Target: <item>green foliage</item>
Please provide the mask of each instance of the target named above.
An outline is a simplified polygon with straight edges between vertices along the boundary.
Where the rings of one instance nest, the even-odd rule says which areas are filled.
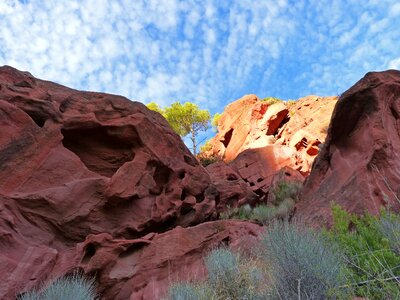
[[[383,213],[377,224],[378,231],[387,239],[388,243],[392,250],[393,251],[398,255],[400,255],[400,218],[399,216],[389,212],[383,212]]]
[[[283,102],[281,99],[274,97],[268,97],[261,99],[261,101],[265,102],[269,105],[272,105],[276,103]]]
[[[159,113],[165,117],[163,109],[156,103],[155,102],[151,102],[146,105],[148,109],[155,111]]]
[[[361,217],[349,214],[338,206],[333,206],[332,208],[334,223],[330,231],[325,231],[325,234],[342,249],[346,257],[349,268],[348,285],[354,287],[354,292],[357,296],[364,297],[371,299],[398,299],[400,296],[399,281],[400,277],[396,282],[396,277],[400,276],[400,257],[395,250],[398,243],[398,229],[400,226],[399,217],[394,215],[383,212],[381,218],[371,216],[367,214]]]
[[[292,199],[286,199],[280,203],[276,206],[272,205],[259,204],[253,208],[247,204],[243,206],[234,208],[229,208],[224,212],[220,214],[220,219],[234,219],[251,220],[260,222],[263,224],[268,224],[273,220],[277,218],[281,219],[285,219],[289,216],[292,211],[294,207],[295,203]]]
[[[72,274],[74,275],[67,276],[56,280],[43,290],[30,292],[18,297],[17,300],[55,300],[53,299],[62,300],[91,300],[96,299],[97,296],[95,291],[94,280],[85,278],[81,276],[76,273]]]
[[[200,148],[200,153],[206,152],[212,150],[212,145],[210,140],[207,140]]]
[[[269,266],[269,271],[273,288],[271,294],[271,299],[327,299],[338,295],[340,286],[344,283],[343,273],[344,265],[336,248],[319,233],[307,228],[301,223],[297,222],[289,223],[285,221],[272,223],[268,228],[266,233],[262,239],[263,250],[262,257]]]
[[[289,217],[298,199],[298,194],[302,186],[302,182],[286,181],[280,181],[275,187],[270,190],[275,199],[273,204],[260,204],[253,208],[247,205],[235,208],[229,208],[219,216],[222,219],[239,219],[252,220],[267,224],[274,219],[278,218],[281,219],[285,219]]]
[[[206,284],[187,282],[182,282],[180,283],[176,283],[171,286],[168,291],[167,299],[174,300],[205,300],[212,299],[212,294],[214,293],[210,289]]]
[[[220,248],[212,251],[205,259],[205,263],[208,273],[208,277],[206,281],[201,283],[177,283],[171,286],[168,292],[168,299],[172,300],[189,299],[203,300],[216,299],[265,299],[266,294],[263,288],[264,275],[262,271],[256,264],[254,260],[248,258],[244,258],[226,248]]]
[[[296,202],[297,202],[298,198],[298,194],[302,186],[302,182],[284,181],[283,180],[279,182],[278,183],[270,192],[274,194],[275,202],[276,203],[278,204],[282,202],[286,199],[291,199]]]
[[[175,102],[171,104],[171,106],[164,109],[166,118],[169,123],[176,133],[183,137],[193,132],[196,133],[209,129],[210,113],[206,110],[201,110],[196,104],[188,102],[182,104],[179,102]]]
[[[287,106],[292,107],[290,106],[294,106],[297,102],[296,100],[287,100],[286,102]]]
[[[160,108],[160,106],[153,102],[151,102],[146,106],[150,109],[159,112],[167,120],[171,127],[176,133],[182,137],[189,135],[193,145],[193,153],[196,154],[197,152],[197,144],[196,137],[200,131],[206,131],[209,127],[209,123],[211,118],[210,113],[206,110],[201,110],[196,104],[188,102],[182,104],[179,102],[175,102],[171,104],[171,106],[164,108]]]
[[[211,125],[215,128],[219,127],[218,126],[218,122],[222,115],[223,114],[217,113],[213,116],[212,122],[211,120]]]

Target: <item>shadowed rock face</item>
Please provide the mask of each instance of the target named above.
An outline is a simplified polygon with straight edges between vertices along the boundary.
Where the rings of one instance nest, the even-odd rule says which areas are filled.
[[[115,95],[77,91],[57,84],[36,79],[31,74],[8,67],[0,67],[0,270],[0,299],[13,299],[16,295],[78,268],[91,275],[95,275],[105,299],[154,299],[151,289],[165,291],[168,272],[201,264],[202,250],[220,243],[238,242],[240,236],[255,232],[258,226],[232,222],[220,223],[211,231],[214,225],[202,225],[205,230],[179,228],[167,231],[177,226],[187,227],[215,217],[215,198],[219,195],[205,170],[192,155],[161,115],[147,109],[143,104]],[[170,261],[176,261],[173,269],[167,269]],[[165,252],[166,242],[174,246]],[[180,260],[189,262],[178,267]],[[185,238],[196,233],[196,238]],[[164,271],[157,274],[159,267]]]
[[[303,192],[302,199],[297,208],[297,213],[310,222],[316,224],[331,221],[330,210],[330,202],[336,202],[351,212],[362,213],[366,211],[377,214],[382,206],[389,206],[395,210],[400,211],[400,192],[399,188],[400,178],[400,71],[390,70],[389,71],[369,73],[341,96],[334,110],[325,145],[315,162],[310,176],[307,180]]]

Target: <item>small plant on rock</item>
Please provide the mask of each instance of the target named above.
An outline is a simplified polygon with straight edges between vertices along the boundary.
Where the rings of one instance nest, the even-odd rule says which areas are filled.
[[[83,277],[77,273],[72,273],[74,274],[68,276],[57,279],[44,289],[23,294],[16,299],[21,300],[86,300],[92,300],[97,299],[97,296],[95,290],[94,280]]]

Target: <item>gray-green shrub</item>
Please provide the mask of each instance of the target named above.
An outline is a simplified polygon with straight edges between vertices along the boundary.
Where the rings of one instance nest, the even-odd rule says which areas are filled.
[[[334,298],[334,294],[338,291],[338,287],[344,283],[344,277],[342,276],[344,268],[344,264],[341,257],[335,253],[335,247],[324,239],[321,234],[305,227],[302,223],[297,221],[290,223],[285,221],[271,223],[266,233],[262,238],[263,250],[262,256],[269,265],[269,272],[273,288],[271,294],[271,299],[321,299]]]
[[[52,282],[50,285],[43,289],[30,292],[16,298],[19,300],[55,300],[53,299],[62,300],[92,300],[96,299],[97,295],[96,294],[94,280],[92,279],[88,279],[76,273],[65,277],[59,278]]]
[[[392,250],[398,255],[400,255],[400,218],[399,216],[392,213],[385,213],[377,222],[377,226],[379,231],[382,235],[386,237]]]
[[[168,292],[168,299],[173,300],[179,300],[183,299],[196,300],[228,299],[237,300],[242,299],[257,300],[265,299],[266,296],[264,282],[264,273],[256,264],[254,260],[242,257],[226,248],[220,248],[212,251],[206,256],[205,263],[208,274],[208,278],[203,283],[176,283],[172,285]]]

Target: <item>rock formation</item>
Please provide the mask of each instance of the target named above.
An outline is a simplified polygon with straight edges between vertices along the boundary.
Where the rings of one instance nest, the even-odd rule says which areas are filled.
[[[313,161],[319,152],[319,145],[324,142],[331,115],[338,97],[326,97],[310,96],[300,99],[294,103],[280,102],[270,104],[266,101],[261,101],[254,95],[247,95],[228,105],[222,114],[218,122],[217,134],[209,143],[211,150],[206,154],[219,157],[228,162],[235,160],[240,154],[249,149],[261,149],[265,147],[271,150],[259,150],[266,153],[265,160],[273,160],[271,152],[276,153],[275,161],[282,161],[282,157],[290,157],[290,162],[286,160],[285,164],[307,176],[310,172]],[[279,147],[271,147],[276,145]]]
[[[400,211],[400,191],[399,187],[400,177],[400,71],[390,70],[383,72],[375,72],[369,73],[341,96],[334,110],[328,131],[328,135],[321,152],[315,161],[313,169],[303,189],[302,201],[298,204],[297,213],[303,218],[314,224],[330,222],[330,207],[332,202],[340,205],[349,211],[361,214],[367,211],[371,213],[377,214],[382,206],[390,207],[396,211]]]
[[[100,93],[81,92],[53,83],[40,80],[27,73],[8,67],[0,67],[0,269],[0,298],[12,299],[18,294],[79,268],[90,274],[95,275],[106,299],[125,299],[129,295],[148,294],[149,285],[157,285],[158,280],[165,282],[166,278],[152,275],[159,266],[154,262],[142,262],[128,274],[122,274],[116,266],[127,264],[135,265],[138,257],[161,256],[159,263],[167,267],[168,261],[179,259],[201,263],[201,251],[225,239],[238,240],[241,234],[247,236],[254,226],[232,223],[226,229],[221,222],[220,235],[203,236],[195,229],[187,229],[199,235],[196,239],[185,241],[185,229],[168,230],[180,226],[195,225],[216,217],[216,201],[220,197],[217,188],[211,184],[210,176],[192,155],[162,116],[149,110],[142,104],[117,96]],[[183,238],[179,257],[164,253],[157,234],[167,232],[168,240],[178,232]],[[215,226],[204,224],[202,228]]]
[[[34,78],[31,74],[8,67],[0,67],[0,239],[0,299],[10,299],[77,270],[95,278],[99,292],[104,299],[161,299],[170,284],[177,280],[205,278],[203,259],[209,249],[223,245],[246,251],[254,246],[263,228],[255,223],[229,220],[216,221],[218,214],[231,207],[262,202],[272,205],[279,205],[269,189],[278,189],[281,182],[294,183],[297,188],[309,174],[313,161],[317,157],[297,204],[295,214],[315,225],[329,222],[331,201],[336,202],[351,212],[362,213],[366,210],[376,214],[383,205],[400,212],[400,103],[400,71],[369,73],[339,98],[309,96],[293,104],[263,102],[251,94],[227,106],[219,122],[217,136],[212,140],[210,154],[223,157],[225,161],[202,167],[160,114],[148,110],[143,104],[118,96],[101,93],[83,92]],[[335,103],[331,124],[327,127]]]

